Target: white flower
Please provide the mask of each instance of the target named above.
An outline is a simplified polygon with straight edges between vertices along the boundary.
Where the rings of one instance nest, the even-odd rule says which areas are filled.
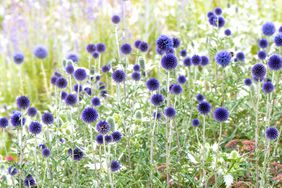
[[[233,180],[233,176],[230,174],[228,174],[224,176],[224,181],[226,185],[226,187],[231,187],[232,184],[234,179]]]

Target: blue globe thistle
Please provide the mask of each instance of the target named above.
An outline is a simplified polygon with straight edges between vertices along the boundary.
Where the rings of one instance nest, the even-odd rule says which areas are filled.
[[[282,26],[280,26],[278,31],[281,32],[282,32]]]
[[[106,90],[102,90],[100,93],[100,96],[103,97],[107,97],[108,93]]]
[[[238,52],[236,55],[236,59],[240,61],[244,61],[245,60],[245,56],[243,52]]]
[[[172,70],[176,68],[178,63],[177,58],[172,54],[168,54],[164,56],[163,56],[161,60],[161,65],[164,69],[168,70]]]
[[[231,61],[231,57],[232,58],[230,53],[229,52],[224,50],[225,51],[221,51],[216,54],[215,59],[216,63],[222,66],[222,67],[226,67]]]
[[[74,78],[79,81],[82,81],[86,79],[87,75],[86,70],[83,68],[79,68],[75,70],[73,76],[74,74]]]
[[[93,58],[96,59],[99,57],[99,53],[97,52],[93,52],[92,55]]]
[[[186,66],[187,67],[192,65],[192,61],[190,57],[186,57],[183,61],[184,66]]]
[[[219,28],[224,26],[225,25],[225,21],[223,17],[219,16],[221,17],[218,17],[218,26]]]
[[[226,108],[220,107],[218,108],[216,108],[213,115],[214,119],[219,122],[223,122],[228,120],[229,114],[228,110]]]
[[[103,66],[102,67],[102,72],[105,72],[103,73],[108,72],[109,72],[111,67],[109,65],[105,65]]]
[[[119,142],[122,138],[122,134],[118,131],[114,131],[112,134],[113,141],[115,142]]]
[[[39,46],[36,46],[33,52],[36,57],[40,59],[43,59],[47,57],[48,53],[48,51],[46,47],[41,45],[37,45]]]
[[[10,119],[11,124],[15,127],[20,126],[25,124],[26,120],[26,118],[22,116],[22,113],[18,111],[17,111],[13,112],[13,113]]]
[[[98,133],[99,131],[99,133],[104,135],[105,134],[106,134],[110,131],[111,127],[111,125],[106,121],[103,120],[99,121],[96,125],[96,129]]]
[[[34,134],[35,135],[39,134],[40,132],[41,134],[42,129],[42,125],[38,122],[34,121],[30,123],[29,128],[30,133]]]
[[[48,147],[44,144],[39,144],[38,147],[42,150]]]
[[[96,51],[96,47],[95,44],[88,44],[86,47],[87,52],[91,54]]]
[[[134,46],[139,49],[139,45],[140,45],[142,41],[141,40],[137,40],[134,42]]]
[[[121,166],[119,162],[115,160],[114,159],[111,163],[110,167],[112,172],[116,172],[120,170]]]
[[[112,135],[105,135],[105,139],[106,143],[111,143],[113,140]]]
[[[120,22],[120,17],[117,15],[113,15],[111,19],[112,21],[112,23],[117,24]]]
[[[265,38],[261,39],[258,41],[258,46],[261,48],[267,48],[268,47],[268,43],[267,39],[263,39]]]
[[[54,118],[52,114],[48,112],[45,112],[42,116],[42,122],[48,125],[53,124],[54,120]]]
[[[56,76],[52,76],[50,79],[50,83],[53,85],[56,85],[56,82],[58,78]]]
[[[147,89],[151,91],[158,90],[160,86],[160,84],[158,80],[154,78],[151,78],[147,80],[146,85],[146,87],[149,88]]]
[[[70,94],[66,96],[65,99],[64,98],[66,104],[72,106],[76,104],[77,102],[77,96],[74,94]]]
[[[222,13],[222,9],[219,7],[218,7],[214,9],[214,13],[217,15],[221,15]]]
[[[169,118],[174,118],[176,114],[176,110],[172,107],[166,107],[164,110],[164,115]]]
[[[91,100],[91,104],[94,106],[100,106],[101,104],[101,102],[99,98],[97,97],[93,97]]]
[[[192,120],[192,126],[197,127],[201,124],[200,123],[199,119],[196,118]]]
[[[272,55],[271,55],[268,61],[268,67],[272,70],[276,71],[281,69],[282,67],[282,57],[280,55],[274,54]]]
[[[207,13],[207,16],[208,18],[214,16],[215,16],[214,12],[210,11]]]
[[[35,187],[36,186],[36,182],[34,178],[33,179],[32,175],[29,174],[29,176],[28,174],[24,180],[24,186],[30,188],[31,187]]]
[[[210,25],[215,26],[219,25],[217,24],[218,20],[217,16],[216,15],[212,15],[208,17],[208,22],[209,20]]]
[[[66,66],[65,69],[66,73],[71,74],[73,74],[74,70],[74,68],[72,64],[70,64]]]
[[[122,70],[118,70],[120,69],[116,70],[112,73],[112,78],[115,82],[120,83],[124,82],[126,78],[126,75],[124,71]]]
[[[164,100],[164,98],[162,94],[153,94],[151,97],[151,103],[156,106],[157,106],[161,105]]]
[[[22,64],[24,60],[24,56],[23,53],[19,52],[18,52],[14,54],[13,59],[15,64]]]
[[[166,52],[158,48],[156,48],[156,52],[160,55],[162,55]]]
[[[183,75],[179,75],[177,79],[178,83],[181,84],[185,84],[186,81],[186,77]]]
[[[33,117],[37,115],[37,109],[34,107],[29,107],[27,111],[27,114],[31,117]]]
[[[263,24],[262,27],[262,33],[267,36],[270,36],[274,34],[276,30],[275,25],[271,22],[267,22]]]
[[[15,167],[11,166],[8,168],[8,173],[12,176],[16,175],[17,173],[18,175],[18,171]]]
[[[84,154],[82,150],[77,147],[73,150],[71,149],[68,150],[68,154],[74,159],[72,160],[79,161],[84,157]]]
[[[259,56],[257,57],[261,60],[264,60],[265,59],[267,55],[265,51],[259,51],[257,55]]]
[[[19,96],[18,98],[17,96],[16,103],[18,108],[21,109],[25,109],[29,107],[30,105],[30,101],[28,97],[24,96]]]
[[[191,61],[192,59],[192,64],[196,66],[201,64],[201,60],[202,60],[200,56],[198,55],[193,55]]]
[[[58,77],[58,78],[63,76],[57,71],[55,71],[54,74],[54,76]]]
[[[97,120],[99,115],[97,111],[93,108],[91,107],[87,107],[82,111],[81,115],[81,119],[86,123],[92,123]]]
[[[133,72],[131,76],[134,81],[139,81],[141,79],[141,75],[140,72],[135,72],[137,71]]]
[[[174,37],[173,39],[172,37],[173,44],[173,48],[178,48],[179,47],[181,42],[180,41],[179,39]]]
[[[154,112],[153,113],[153,118],[158,120],[161,119],[162,116],[160,112],[156,111]]]
[[[187,56],[187,51],[185,50],[181,50],[180,52],[180,56],[185,57]]]
[[[148,49],[149,48],[148,43],[144,42],[142,42],[139,44],[139,48],[141,52],[146,52]]]
[[[84,87],[84,91],[87,95],[91,96],[92,94],[92,89],[90,87],[86,87],[85,89]]]
[[[246,78],[244,81],[244,84],[247,86],[251,86],[252,84],[252,80],[250,78]]]
[[[258,80],[261,81],[259,80],[263,80],[266,74],[266,69],[264,65],[260,63],[258,63],[253,66],[251,72],[252,70],[252,76]]]
[[[224,33],[226,36],[230,36],[232,33],[230,29],[226,29],[224,32]]]
[[[73,90],[76,92],[81,92],[82,90],[82,85],[80,84],[76,84],[73,86]]]
[[[205,101],[203,100],[205,99],[204,96],[202,94],[198,93],[196,96],[196,100],[199,102]]]
[[[201,60],[200,64],[201,66],[205,66],[209,64],[209,58],[206,56],[201,56]]]
[[[173,40],[167,36],[165,35],[161,35],[156,41],[156,45],[157,49],[158,49],[165,52],[166,51],[171,48],[173,48]]]
[[[68,93],[64,91],[62,91],[61,94],[61,99],[63,100],[67,97]]]
[[[56,83],[56,85],[57,87],[62,89],[67,87],[68,82],[65,78],[61,77],[59,78],[57,78]]]
[[[96,46],[96,50],[100,53],[102,53],[106,51],[106,47],[105,44],[101,43],[97,43]]]
[[[198,109],[199,113],[204,114],[202,115],[207,115],[211,110],[211,106],[208,102],[204,101],[205,102],[200,102],[198,105]]]
[[[48,157],[52,154],[51,153],[50,149],[46,148],[45,148],[43,149],[42,150],[42,155],[47,158]]]
[[[265,132],[265,135],[267,139],[272,140],[276,140],[278,138],[279,134],[279,132],[277,128],[273,127],[268,127]]]
[[[126,43],[125,42],[122,46],[121,44],[120,51],[125,55],[127,55],[131,53],[132,49],[130,44]],[[142,43],[138,46],[140,47]]]
[[[274,91],[275,87],[272,83],[272,82],[269,81],[264,83],[263,82],[262,89],[264,92],[264,93],[268,94],[266,93],[270,93]]]
[[[136,64],[133,66],[133,70],[136,71],[140,71],[141,69],[140,65],[138,64]]]
[[[72,62],[77,63],[79,61],[79,57],[76,53],[72,52],[68,54],[66,58],[67,60],[71,60]]]
[[[165,51],[167,55],[168,54],[174,54],[175,52],[174,48],[171,48]]]
[[[282,32],[279,32],[274,38],[274,43],[277,45],[275,46],[281,47],[282,45]]]
[[[170,87],[170,92],[173,94],[177,95],[181,94],[183,90],[181,86],[182,85],[177,84],[173,84],[171,88]]]
[[[1,118],[0,119],[0,128],[6,128],[9,124],[8,119],[4,117],[3,117]]]
[[[99,134],[97,135],[95,141],[96,139],[97,144],[102,145],[104,143],[104,139],[102,134]]]

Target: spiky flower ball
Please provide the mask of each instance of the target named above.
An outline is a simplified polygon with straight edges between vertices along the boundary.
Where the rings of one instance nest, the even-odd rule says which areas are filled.
[[[157,120],[161,119],[162,115],[161,112],[156,111],[154,112],[153,113],[153,118]]]
[[[267,36],[270,36],[274,34],[276,30],[275,25],[271,22],[267,22],[263,24],[262,27],[262,33]]]
[[[120,170],[121,166],[119,162],[115,160],[114,159],[111,163],[110,167],[112,172],[116,172]]]
[[[147,80],[146,85],[146,87],[149,88],[147,89],[151,91],[158,90],[160,86],[160,84],[158,80],[154,78],[151,78]]]
[[[204,101],[205,102],[200,102],[198,105],[198,109],[199,113],[204,114],[202,115],[207,115],[211,110],[211,106],[208,102]]]
[[[282,32],[279,32],[274,38],[274,43],[277,45],[275,46],[281,47],[282,45]]]
[[[57,76],[53,76],[50,78],[50,82],[52,85],[56,85],[56,82],[58,78]]]
[[[18,171],[15,167],[11,166],[8,168],[8,173],[12,176],[16,175],[18,172]]]
[[[251,86],[252,84],[252,80],[250,78],[246,78],[244,81],[244,84],[247,86]]]
[[[259,56],[257,57],[261,60],[264,60],[265,59],[267,55],[265,51],[259,51],[257,55]]]
[[[230,36],[232,33],[230,29],[226,29],[224,32],[224,33],[226,36]]]
[[[76,53],[72,52],[68,54],[66,58],[67,60],[71,60],[72,62],[77,63],[79,61],[79,57]]]
[[[268,67],[272,70],[276,71],[281,69],[282,67],[282,57],[280,55],[274,54],[272,55],[271,55],[268,61]]]
[[[122,138],[122,134],[118,131],[114,131],[112,134],[113,141],[115,142],[119,142]]]
[[[111,65],[106,65],[102,66],[101,70],[102,68],[102,72],[107,73],[105,72],[109,72],[111,67],[109,66]]]
[[[57,78],[56,83],[56,85],[57,87],[62,89],[67,87],[68,82],[65,78],[61,77],[59,78]]]
[[[173,43],[172,39],[165,35],[161,35],[156,41],[156,45],[157,49],[159,49],[161,51],[165,52],[170,49],[173,48]]]
[[[266,69],[264,65],[260,63],[258,63],[253,66],[251,72],[252,70],[252,76],[256,79],[260,81],[263,80],[266,74]]]
[[[43,59],[47,57],[48,53],[48,51],[46,47],[41,45],[37,45],[39,46],[36,46],[33,52],[36,57],[40,59]]]
[[[15,64],[22,64],[24,60],[24,56],[23,53],[19,52],[18,52],[14,54],[13,59]]]
[[[92,123],[97,120],[99,115],[97,111],[93,108],[91,107],[87,107],[82,111],[81,115],[81,119],[86,123]]]
[[[61,99],[64,100],[68,94],[67,92],[63,91],[61,93]]]
[[[47,158],[48,157],[52,154],[51,153],[50,149],[46,148],[45,148],[43,149],[42,150],[42,155]]]
[[[242,61],[246,60],[245,59],[245,56],[243,52],[238,52],[236,55],[237,60]]]
[[[166,107],[164,110],[164,115],[168,118],[174,118],[176,114],[176,110],[172,107]]]
[[[229,114],[228,110],[226,108],[220,107],[218,108],[216,108],[213,115],[214,119],[219,122],[223,122],[228,120]]]
[[[96,129],[98,133],[99,131],[99,133],[104,135],[105,134],[106,134],[110,131],[111,127],[111,125],[106,121],[103,120],[99,121],[96,125]]]
[[[225,51],[221,51],[216,54],[215,59],[216,63],[217,63],[223,67],[225,67],[230,63],[231,59],[232,58],[230,53],[229,52],[224,50]]]
[[[139,46],[140,51],[142,52],[146,52],[148,49],[149,48],[148,43],[144,42],[141,42]]]
[[[141,79],[141,75],[140,72],[139,72],[136,71],[132,73],[131,78],[135,81],[139,81]]]
[[[178,63],[177,58],[172,54],[166,54],[168,55],[164,55],[161,60],[161,65],[164,69],[168,70],[172,70],[176,68]]]
[[[127,55],[131,53],[132,49],[130,44],[126,43],[125,43],[120,47],[120,51],[125,55]],[[139,46],[140,48],[141,43]]]
[[[184,66],[187,67],[192,65],[192,61],[190,57],[186,57],[183,61]]]
[[[271,81],[268,81],[264,83],[263,82],[262,89],[264,92],[265,93],[267,93],[265,94],[273,92],[275,88]]]
[[[151,97],[151,103],[156,106],[157,106],[161,105],[164,100],[164,98],[162,94],[153,94]]]
[[[29,174],[29,176],[28,174],[24,180],[24,186],[30,188],[31,187],[35,187],[36,186],[36,182],[32,175]]]
[[[98,145],[99,144],[100,145],[104,143],[104,139],[102,134],[98,134],[96,137],[96,139],[95,139]]]
[[[179,77],[177,79],[178,83],[181,84],[185,84],[186,80],[187,80],[185,76],[183,75],[179,75]]]
[[[70,149],[69,148],[68,153],[73,159],[73,160],[78,161],[79,161],[83,158],[84,154],[82,150],[79,148],[77,146],[74,150]]]
[[[182,89],[181,85],[177,84],[173,84],[170,89],[171,93],[174,94],[178,95],[182,93],[183,89]]]
[[[96,47],[95,44],[88,44],[86,47],[87,52],[91,54],[96,51]]]
[[[71,74],[73,74],[74,70],[74,68],[72,64],[70,64],[66,66],[65,69],[66,73]]]
[[[45,112],[42,116],[42,122],[48,125],[52,124],[54,122],[54,118],[52,114],[48,112]]]
[[[268,43],[267,39],[263,39],[265,38],[261,39],[258,41],[258,46],[261,48],[267,48],[268,47]]]
[[[70,94],[66,96],[65,99],[64,98],[66,104],[72,106],[76,104],[77,102],[77,96],[74,94]]]
[[[105,139],[106,143],[111,143],[113,140],[112,135],[105,135]]]
[[[17,111],[13,112],[13,113],[10,119],[11,124],[15,127],[17,127],[25,124],[26,120],[26,118],[22,116],[22,113],[18,111]]]
[[[93,97],[91,100],[91,104],[94,106],[100,106],[101,104],[101,102],[99,98],[97,97]]]
[[[105,44],[101,43],[97,43],[96,46],[96,50],[100,53],[102,53],[106,51],[106,47]]]
[[[133,64],[133,70],[136,71],[140,71],[141,69],[140,65],[139,64],[135,64],[134,66]]]
[[[267,139],[272,140],[276,140],[278,138],[279,134],[279,132],[277,128],[273,127],[268,127],[265,132],[265,135]]]
[[[21,109],[25,109],[29,107],[30,105],[30,101],[28,97],[24,96],[19,96],[18,98],[17,96],[16,103],[18,108]]]
[[[201,56],[201,61],[200,65],[203,66],[205,66],[209,64],[209,58],[206,56]]]
[[[82,85],[80,84],[76,84],[73,86],[73,90],[76,92],[81,92],[82,90]]]
[[[85,80],[87,76],[86,70],[83,68],[79,68],[75,70],[73,75],[76,80],[81,81]]]
[[[112,78],[115,82],[120,83],[124,82],[126,78],[126,75],[124,71],[122,70],[118,70],[120,69],[116,70],[112,73]]]
[[[30,133],[34,134],[35,135],[39,134],[40,132],[41,134],[42,129],[42,125],[38,122],[34,121],[30,123],[29,128]]]
[[[120,17],[117,15],[113,15],[111,19],[114,24],[118,24],[120,21]]]
[[[193,55],[191,61],[192,59],[192,64],[196,66],[201,64],[201,59],[202,61],[201,56],[197,55]]]
[[[134,42],[134,46],[138,49],[139,49],[139,45],[140,45],[142,41],[141,40],[137,40]]]
[[[199,102],[205,101],[203,100],[205,99],[204,96],[202,94],[198,93],[196,96],[196,100]]]
[[[173,44],[173,48],[178,48],[179,47],[181,42],[180,41],[178,38],[174,37],[173,39],[172,37]]]
[[[8,119],[4,117],[3,117],[1,118],[0,119],[0,128],[6,128],[9,124]]]
[[[185,50],[181,50],[180,52],[180,56],[185,57],[186,57],[187,53],[187,51]]]
[[[200,123],[199,119],[196,118],[192,120],[192,126],[197,127],[201,124]]]
[[[99,57],[99,53],[97,52],[93,52],[92,55],[93,58],[96,59]]]
[[[219,7],[218,7],[214,9],[214,13],[217,15],[221,15],[222,13],[222,9]]]

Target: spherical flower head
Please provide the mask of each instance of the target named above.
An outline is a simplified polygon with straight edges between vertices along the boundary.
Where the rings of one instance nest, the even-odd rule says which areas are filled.
[[[208,22],[209,20],[210,25],[215,26],[219,25],[218,24],[218,19],[216,15],[212,15],[208,17]]]
[[[66,104],[72,106],[76,104],[77,102],[77,96],[74,94],[70,94],[66,96],[65,99],[64,98]]]
[[[47,148],[45,144],[39,144],[38,147],[42,150],[46,148]]]
[[[21,126],[25,124],[26,120],[27,119],[23,117],[21,112],[17,111],[13,112],[13,113],[10,119],[11,124],[15,127]]]
[[[0,119],[0,128],[6,128],[9,124],[8,119],[4,117],[3,117],[1,118]]]
[[[120,83],[124,82],[126,78],[126,75],[124,71],[122,70],[118,70],[120,69],[116,70],[112,73],[112,78],[115,82]]]
[[[158,90],[160,86],[160,84],[158,80],[154,78],[151,78],[147,80],[146,85],[146,87],[149,88],[147,89],[151,91]]]
[[[139,48],[141,52],[146,52],[148,49],[149,48],[148,43],[144,42],[142,42],[139,44]]]
[[[42,116],[42,121],[43,123],[48,125],[53,124],[54,120],[54,118],[52,114],[48,112],[45,112]]]
[[[84,87],[84,91],[87,95],[91,96],[92,94],[92,89],[90,87],[86,87],[85,89]]]
[[[162,116],[160,112],[156,111],[154,112],[153,113],[153,118],[157,120],[161,119]]]
[[[106,143],[111,143],[113,140],[112,135],[105,135],[105,139]]]
[[[278,31],[281,32],[282,32],[282,26],[280,26]]]
[[[115,160],[114,159],[111,163],[110,167],[112,172],[116,172],[120,170],[121,166],[119,162]]]
[[[151,97],[151,103],[156,106],[157,106],[161,105],[164,100],[164,98],[162,94],[153,94]]]
[[[158,49],[165,52],[166,51],[171,48],[173,48],[173,40],[167,36],[165,35],[161,35],[156,41],[156,45],[157,49]]]
[[[201,56],[201,60],[200,64],[201,66],[205,66],[209,64],[209,58],[206,56]]]
[[[141,79],[141,75],[140,72],[136,72],[136,71],[132,73],[131,78],[135,81],[139,81]]]
[[[96,59],[99,57],[99,53],[97,52],[93,52],[92,55],[93,58]]]
[[[47,57],[48,53],[48,51],[46,47],[41,45],[37,45],[39,46],[36,46],[33,52],[36,57],[40,59],[43,59]]]
[[[18,98],[17,96],[16,103],[18,108],[21,109],[25,109],[29,107],[30,105],[30,101],[28,97],[24,96],[19,96]]]
[[[216,15],[212,12],[210,10],[207,14],[207,16],[208,18],[212,16],[214,16]]]
[[[121,44],[120,51],[125,55],[127,55],[131,53],[132,49],[130,44],[126,43],[125,42],[122,46]],[[140,47],[142,43],[138,46]]]
[[[91,107],[87,107],[82,111],[81,115],[81,119],[86,123],[92,123],[97,120],[99,115],[97,111],[93,108]]]
[[[192,120],[192,126],[197,127],[200,125],[200,121],[196,118]]]
[[[269,81],[264,83],[263,82],[262,89],[264,92],[264,93],[268,94],[266,93],[270,93],[273,92],[275,88],[273,84],[271,84],[273,83]]]
[[[117,15],[113,15],[111,19],[112,21],[112,23],[117,24],[120,22],[120,17]]]
[[[137,40],[134,42],[134,46],[138,49],[139,49],[139,45],[140,45],[142,41],[141,40]]]
[[[67,87],[68,82],[65,78],[61,77],[59,78],[57,78],[56,83],[56,85],[57,87],[62,89]]]
[[[251,86],[252,84],[252,80],[250,78],[246,78],[244,81],[244,84],[247,86]]]
[[[96,47],[95,44],[88,44],[86,47],[87,52],[91,54],[96,51]]]
[[[66,58],[67,60],[71,60],[72,62],[77,63],[79,61],[79,57],[76,53],[72,52],[68,54]]]
[[[218,27],[220,28],[224,26],[225,25],[225,21],[223,17],[219,16],[221,17],[218,17]]]
[[[77,147],[73,150],[71,149],[68,150],[68,154],[74,159],[72,160],[79,161],[83,158],[84,154],[82,150]]]
[[[115,142],[119,142],[122,138],[122,134],[118,131],[114,131],[112,134],[113,141]]]
[[[282,32],[279,32],[274,38],[274,42],[276,46],[281,47],[282,45]]]
[[[178,48],[179,47],[181,42],[180,41],[179,39],[174,37],[173,39],[172,37],[173,44],[173,48]]]
[[[186,57],[187,53],[187,51],[185,50],[181,50],[180,52],[180,56],[185,57]]]
[[[204,96],[202,94],[198,93],[196,96],[196,100],[199,102],[205,101],[203,100],[205,99]]]
[[[156,50],[157,54],[162,55],[166,52],[158,48],[156,48]]]
[[[108,72],[109,72],[111,67],[109,65],[105,65],[103,66],[102,67],[102,72],[105,72],[103,73]]]
[[[222,66],[222,67],[226,67],[230,62],[232,57],[231,58],[231,54],[227,51],[223,50],[225,51],[221,51],[216,54],[215,59],[216,63]]]
[[[86,70],[83,68],[79,68],[75,70],[73,76],[74,74],[74,78],[79,81],[82,81],[86,79],[87,75]]]
[[[257,55],[259,56],[257,57],[261,60],[264,60],[265,59],[267,55],[265,51],[259,51]]]
[[[179,75],[177,79],[178,83],[181,84],[185,84],[187,79],[186,78],[184,75]]]
[[[73,74],[74,70],[74,68],[72,64],[70,64],[66,66],[65,69],[66,73],[71,74]]]
[[[14,54],[13,59],[15,64],[22,64],[24,60],[24,56],[23,53],[19,52],[18,52]]]
[[[164,115],[168,118],[174,118],[176,114],[176,110],[172,107],[166,107],[164,110]]]
[[[101,104],[101,102],[99,98],[97,97],[93,97],[91,100],[91,104],[94,106],[100,106]]]
[[[192,65],[192,61],[190,57],[186,57],[183,61],[184,66],[186,66],[187,67]]]
[[[101,43],[97,43],[96,46],[96,50],[100,53],[102,53],[106,51],[106,47],[105,44]]]
[[[29,176],[28,174],[24,180],[24,186],[30,188],[31,187],[35,187],[36,186],[36,182],[34,178],[33,179],[32,175],[29,174]]]
[[[18,172],[18,171],[15,167],[11,166],[8,168],[8,173],[12,176],[16,175]]]
[[[42,155],[47,158],[48,157],[51,155],[51,151],[47,148],[43,148],[45,149],[42,149]]]
[[[228,120],[229,114],[228,110],[226,108],[220,107],[218,108],[216,108],[213,115],[214,119],[219,122],[223,122]]]
[[[167,55],[168,54],[174,54],[175,52],[174,48],[171,48],[165,51]]]
[[[267,39],[263,39],[265,38],[261,39],[258,41],[258,46],[261,48],[267,48],[268,47],[268,43]]]
[[[98,133],[99,131],[99,133],[104,135],[106,134],[110,131],[111,127],[111,125],[106,121],[103,120],[99,121],[96,125],[96,129]]]
[[[232,33],[230,29],[226,29],[224,32],[224,33],[226,36],[230,36]]]
[[[200,56],[198,55],[193,55],[191,61],[192,59],[192,64],[196,66],[201,64],[201,60],[202,60]]]
[[[276,30],[275,25],[271,22],[267,22],[263,24],[262,27],[262,33],[267,36],[270,36],[274,34]]]
[[[245,60],[245,56],[243,52],[239,52],[236,54],[236,58],[240,61],[244,61]]]
[[[221,15],[222,13],[222,9],[219,7],[218,7],[214,9],[214,13],[217,15]]]
[[[40,132],[41,134],[42,129],[42,125],[38,122],[34,121],[30,123],[29,128],[30,133],[34,134],[35,135],[39,134]]]
[[[181,86],[182,85],[177,84],[173,84],[170,89],[170,92],[173,94],[177,95],[181,94],[183,90]]]
[[[56,85],[56,82],[58,78],[59,77],[53,76],[50,78],[50,82],[52,85]]]
[[[258,80],[261,81],[259,80],[263,80],[266,74],[266,70],[265,66],[261,63],[258,63],[253,66],[251,72],[252,70],[252,76]]]
[[[272,70],[276,71],[281,69],[282,67],[282,57],[280,55],[274,54],[272,55],[271,55],[268,61],[268,67]]]
[[[164,55],[161,60],[161,65],[164,69],[170,71],[168,70],[172,70],[176,68],[178,63],[177,58],[172,54],[166,54],[168,55]]]
[[[277,128],[273,127],[268,127],[265,132],[265,135],[267,139],[272,140],[276,140],[278,138],[279,134],[279,132]]]
[[[211,105],[207,102],[203,101],[205,102],[200,102],[198,105],[198,109],[199,113],[204,114],[202,115],[207,115],[211,110]]]
[[[133,66],[133,70],[136,71],[140,71],[141,69],[140,65],[138,64],[136,64]]]
[[[98,145],[99,144],[100,145],[104,143],[104,139],[102,134],[98,134],[96,137],[96,139],[95,139]]]
[[[81,92],[82,90],[82,85],[80,84],[76,84],[73,86],[73,90],[76,92]]]
[[[33,117],[37,115],[37,109],[34,107],[29,107],[27,111],[27,114],[31,117]]]
[[[61,99],[63,100],[67,97],[68,93],[64,91],[62,91],[61,94]]]

